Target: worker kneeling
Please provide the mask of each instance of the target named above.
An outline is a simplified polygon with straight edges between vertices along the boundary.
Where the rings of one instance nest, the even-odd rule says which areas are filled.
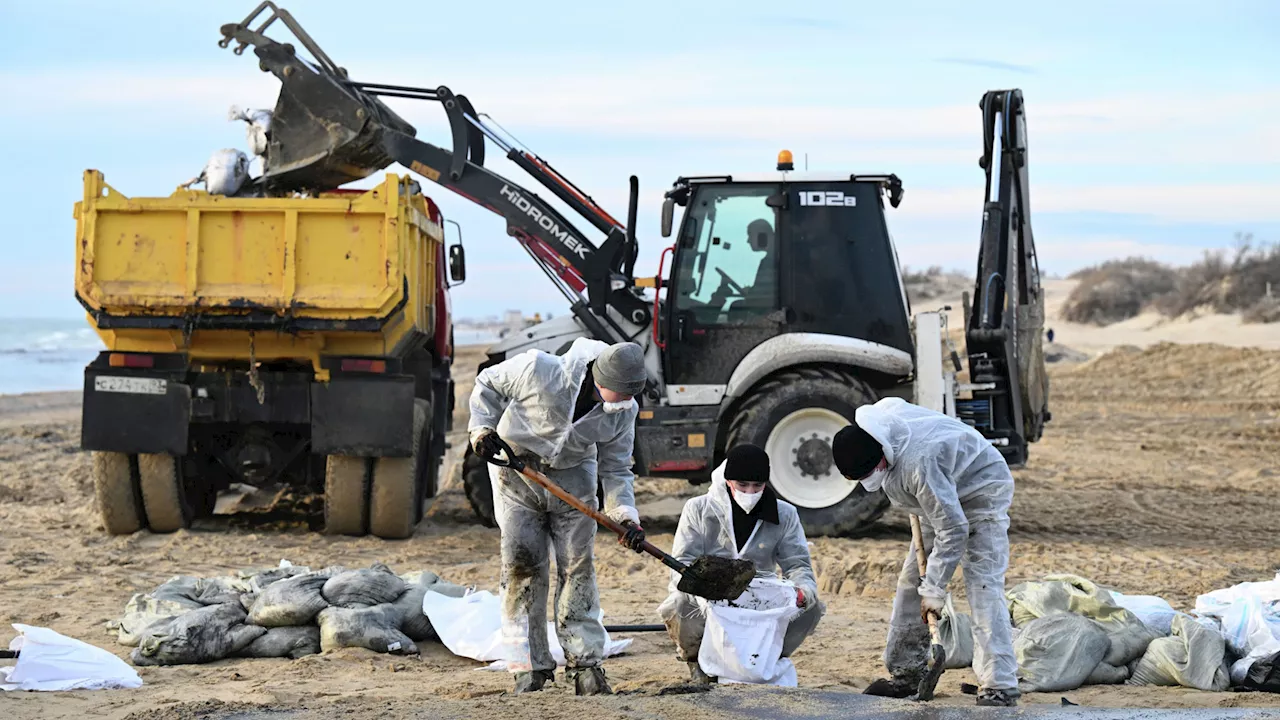
[[[833,439],[833,458],[842,475],[861,484],[869,493],[882,489],[893,507],[920,517],[924,545],[933,547],[921,580],[913,541],[899,576],[884,659],[892,679],[874,681],[865,693],[905,698],[913,694],[925,673],[930,642],[925,613],[939,614],[945,603],[947,584],[963,559],[967,596],[973,615],[974,669],[980,684],[977,705],[1008,706],[1017,705],[1017,666],[1012,644],[1012,628],[1005,600],[1004,581],[1009,559],[1008,516],[1015,483],[1003,456],[985,437],[959,419],[894,398],[857,408],[854,424],[839,431]]]
[[[818,600],[807,542],[795,506],[779,499],[769,485],[769,458],[763,449],[747,443],[730,448],[725,461],[713,473],[708,494],[690,499],[684,506],[674,538],[672,554],[686,565],[701,555],[750,560],[756,567],[756,578],[777,578],[774,567],[781,567],[782,577],[796,585],[796,604],[803,611],[789,622],[783,639],[780,657],[789,657],[817,625],[826,607]],[[716,682],[697,663],[707,621],[697,597],[677,590],[679,574],[673,573],[668,597],[657,609],[677,647],[678,657],[687,663],[692,680],[701,683]]]

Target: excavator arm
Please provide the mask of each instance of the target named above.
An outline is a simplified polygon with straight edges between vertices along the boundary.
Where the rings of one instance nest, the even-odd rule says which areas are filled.
[[[263,192],[270,194],[329,189],[369,175],[397,162],[415,173],[505,218],[509,235],[514,236],[570,302],[572,311],[596,338],[612,342],[628,336],[606,310],[610,306],[636,325],[647,326],[650,309],[635,288],[632,273],[638,249],[631,223],[625,226],[545,161],[489,125],[468,99],[444,86],[432,89],[351,81],[346,70],[336,65],[287,11],[266,0],[241,22],[222,26],[222,48],[237,41],[236,55],[252,45],[262,70],[276,75],[282,86],[272,118],[263,173],[257,180]],[[606,236],[597,246],[557,210],[533,192],[484,167],[486,139],[501,148],[510,159]],[[381,96],[440,102],[451,126],[451,151],[416,138],[416,129],[385,106]],[[277,20],[286,25],[313,58],[300,57],[292,44],[276,42],[263,33]],[[632,179],[632,213],[638,188]],[[251,25],[269,9],[265,19],[256,29]]]
[[[1011,466],[1026,462],[1028,443],[1037,441],[1050,417],[1043,345],[1045,307],[1029,213],[1028,157],[1024,103],[1020,89],[986,92],[980,103],[984,128],[984,151],[979,163],[986,175],[986,192],[976,284],[971,308],[966,301],[966,347],[973,400],[957,401],[957,413],[975,426],[999,448]]]

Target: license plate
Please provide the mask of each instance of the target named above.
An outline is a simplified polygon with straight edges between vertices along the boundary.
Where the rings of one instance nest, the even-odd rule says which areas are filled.
[[[95,378],[94,390],[100,392],[108,392],[134,394],[163,395],[167,393],[167,381],[163,379],[131,377],[107,376],[99,376]]]

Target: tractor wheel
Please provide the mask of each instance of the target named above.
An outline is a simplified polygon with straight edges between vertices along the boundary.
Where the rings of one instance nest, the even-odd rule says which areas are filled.
[[[362,457],[330,455],[326,459],[324,505],[326,534],[360,535],[367,534],[369,460]]]
[[[111,535],[123,535],[135,532],[143,527],[142,506],[136,464],[125,453],[105,452],[92,452],[92,475],[94,482],[95,492],[104,529]]]
[[[465,493],[476,516],[485,527],[497,527],[495,516],[492,487],[487,463],[475,453],[468,441],[463,460],[463,480]]]
[[[771,458],[771,485],[780,497],[796,506],[807,536],[853,535],[864,531],[884,513],[889,504],[883,492],[867,493],[859,484],[846,480],[835,467],[830,444],[836,432],[854,421],[856,407],[877,401],[875,392],[862,381],[844,372],[830,368],[810,367],[782,372],[758,386],[739,406],[730,424],[726,448],[741,443],[752,443],[766,450]]]
[[[189,527],[194,513],[187,499],[183,479],[179,470],[179,464],[173,455],[165,454],[138,454],[138,461],[140,489],[148,527],[152,532],[166,533]]]
[[[415,508],[421,502],[420,481],[421,465],[425,463],[430,448],[424,441],[430,404],[423,400],[415,400],[413,412],[413,442],[411,457],[379,457],[373,461],[370,500],[370,532],[375,536],[386,539],[402,539],[410,537],[413,533],[421,510]]]

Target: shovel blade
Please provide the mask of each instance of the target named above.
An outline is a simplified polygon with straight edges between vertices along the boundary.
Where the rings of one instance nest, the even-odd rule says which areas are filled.
[[[930,656],[925,673],[919,683],[917,693],[912,699],[919,701],[928,701],[932,699],[941,676],[945,668],[945,649],[940,644],[932,644],[930,651]]]
[[[755,576],[755,567],[750,561],[708,556],[698,558],[683,571],[677,589],[683,592],[715,601],[736,599],[746,591],[751,581]]]

